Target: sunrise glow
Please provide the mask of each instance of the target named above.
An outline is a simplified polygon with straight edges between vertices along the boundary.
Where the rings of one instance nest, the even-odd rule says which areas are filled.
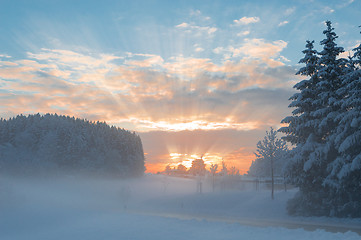
[[[319,13],[303,2],[286,3],[279,5],[265,2],[261,4],[237,2],[207,2],[197,1],[174,8],[167,2],[145,1],[141,4],[131,4],[127,1],[110,1],[106,4],[98,4],[93,8],[79,10],[80,5],[72,6],[65,4],[63,9],[60,3],[35,1],[31,4],[25,2],[15,7],[8,2],[4,8],[9,15],[17,16],[18,21],[4,20],[8,27],[0,30],[3,37],[0,49],[0,116],[5,119],[19,114],[54,113],[84,118],[93,121],[105,121],[111,125],[137,132],[141,137],[146,156],[147,172],[160,172],[168,164],[175,165],[181,163],[190,168],[191,159],[203,157],[207,165],[221,163],[221,159],[245,172],[254,158],[253,152],[266,129],[272,126],[278,128],[283,117],[291,114],[288,99],[294,92],[293,85],[303,78],[295,75],[305,40],[324,29],[324,20],[332,18],[353,2],[330,7],[318,2]],[[344,18],[338,17],[336,26],[348,34],[346,52],[357,45],[358,33]],[[38,8],[48,10],[38,14]],[[299,32],[306,33],[301,38]]]
[[[208,171],[213,163],[213,165],[217,164],[219,172],[222,168],[222,161],[226,164],[227,168],[235,167],[242,174],[246,173],[249,166],[249,162],[254,159],[254,154],[246,155],[242,154],[242,148],[238,151],[234,151],[227,154],[214,153],[194,154],[171,153],[163,158],[164,163],[155,163],[157,164],[147,163],[146,166],[148,172],[155,173],[161,172],[165,170],[166,166],[170,166],[172,169],[177,168],[179,164],[184,165],[188,170],[191,168],[193,160],[202,158],[206,166],[206,168]]]
[[[221,165],[221,164],[223,160],[221,156],[205,153],[204,155],[190,154],[192,155],[177,153],[171,153],[170,155],[169,153],[170,160],[170,164],[168,164],[172,167],[176,167],[180,164],[184,165],[185,167],[189,169],[192,165],[192,161],[196,159],[200,159],[202,158],[207,166],[208,169],[211,164],[216,164]]]

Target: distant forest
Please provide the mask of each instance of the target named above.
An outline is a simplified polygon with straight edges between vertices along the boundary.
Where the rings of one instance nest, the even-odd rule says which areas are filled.
[[[112,126],[110,126],[103,122],[92,122],[85,120],[72,117],[49,114],[43,115],[37,114],[26,116],[20,115],[7,120],[3,119],[0,120],[0,172],[11,174],[28,174],[52,172],[65,172],[70,174],[77,173],[118,176],[123,177],[131,177],[143,175],[145,169],[144,164],[144,154],[141,140],[139,136],[129,131]]]

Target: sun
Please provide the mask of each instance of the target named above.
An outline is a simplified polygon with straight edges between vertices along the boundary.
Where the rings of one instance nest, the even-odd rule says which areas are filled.
[[[170,161],[169,165],[174,168],[175,167],[176,167],[180,164],[184,165],[187,169],[191,168],[193,160],[202,158],[208,169],[212,164],[216,164],[221,165],[223,160],[222,156],[212,153],[198,154],[194,154],[174,153],[170,153],[169,156]]]

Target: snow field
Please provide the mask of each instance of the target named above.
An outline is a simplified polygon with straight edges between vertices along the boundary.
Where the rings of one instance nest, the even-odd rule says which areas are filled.
[[[21,180],[0,179],[0,240],[25,239],[29,240],[36,239],[146,239],[262,239],[296,239],[329,239],[361,239],[359,235],[353,232],[339,233],[331,233],[324,230],[308,231],[301,229],[290,229],[279,227],[261,227],[245,226],[238,223],[227,223],[222,220],[239,218],[248,219],[272,219],[290,221],[294,219],[285,215],[284,204],[293,192],[276,192],[276,201],[270,201],[270,193],[265,191],[223,192],[196,194],[195,189],[196,185],[192,179],[185,179],[173,178],[165,179],[161,176],[147,176],[140,180],[120,181],[116,180],[68,178]],[[197,215],[219,217],[207,220],[195,220]],[[360,224],[361,220],[352,220],[349,224]],[[163,217],[172,212],[174,217]],[[332,220],[336,223],[341,220]],[[153,216],[157,214],[162,216]]]

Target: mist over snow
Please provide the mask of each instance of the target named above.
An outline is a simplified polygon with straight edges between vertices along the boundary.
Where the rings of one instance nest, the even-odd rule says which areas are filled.
[[[285,205],[288,199],[295,195],[295,190],[290,190],[286,192],[279,190],[275,192],[275,200],[271,202],[269,189],[264,186],[257,191],[250,185],[245,185],[241,188],[218,190],[213,192],[208,178],[202,179],[203,185],[203,194],[196,193],[197,180],[193,179],[180,178],[161,175],[147,175],[141,178],[125,180],[95,177],[61,176],[50,178],[41,177],[35,178],[0,178],[0,240],[25,239],[149,239],[297,239],[360,239],[356,232],[334,233],[316,229],[320,227],[335,231],[342,231],[353,228],[360,233],[360,227],[361,219],[304,218],[287,216]]]

